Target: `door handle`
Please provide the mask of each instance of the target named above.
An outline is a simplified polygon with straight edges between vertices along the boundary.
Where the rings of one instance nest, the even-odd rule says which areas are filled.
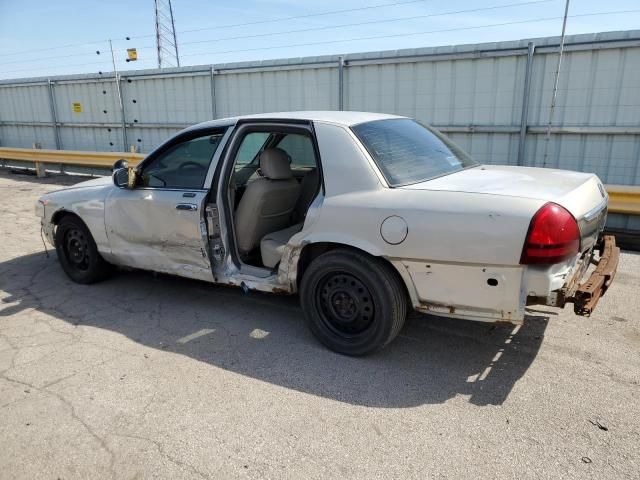
[[[197,211],[197,206],[196,204],[186,203],[180,203],[175,206],[176,210],[191,211]]]

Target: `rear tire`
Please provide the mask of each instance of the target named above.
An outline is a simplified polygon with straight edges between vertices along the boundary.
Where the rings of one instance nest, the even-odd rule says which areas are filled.
[[[395,272],[381,260],[356,251],[346,250],[334,250],[321,255],[312,261],[301,280],[300,297],[307,324],[316,337],[328,348],[342,354],[354,356],[366,355],[382,348],[392,341],[402,329],[407,313],[407,302],[404,287]]]
[[[112,272],[113,266],[105,261],[99,253],[95,242],[90,232],[84,223],[76,216],[70,215],[62,218],[56,229],[55,241],[57,256],[64,271],[74,282],[82,284],[91,284],[105,279]]]

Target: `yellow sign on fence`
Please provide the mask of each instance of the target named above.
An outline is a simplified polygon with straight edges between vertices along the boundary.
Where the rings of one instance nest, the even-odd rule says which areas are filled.
[[[72,105],[73,112],[76,113],[82,113],[82,106],[80,102],[74,102]]]
[[[129,48],[128,50],[127,48],[128,60],[131,61],[136,61],[137,59],[137,52],[136,48]]]

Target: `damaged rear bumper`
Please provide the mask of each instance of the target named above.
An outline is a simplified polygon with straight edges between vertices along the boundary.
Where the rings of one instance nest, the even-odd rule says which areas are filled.
[[[611,285],[615,276],[619,261],[620,249],[616,246],[615,237],[609,235],[601,237],[589,254],[581,259],[577,265],[575,273],[570,278],[560,289],[553,291],[547,297],[537,296],[528,296],[526,305],[547,305],[555,307],[564,308],[567,303],[573,303],[575,315],[590,316],[600,299]],[[580,283],[585,277],[590,264],[596,264],[597,266],[584,282]],[[595,251],[599,253],[596,259]]]
[[[615,237],[607,234],[602,240],[598,246],[600,255],[596,268],[586,281],[578,286],[573,295],[565,300],[574,303],[574,311],[577,315],[588,316],[593,312],[599,300],[606,292],[612,283],[616,273],[619,261],[620,249],[616,246]]]

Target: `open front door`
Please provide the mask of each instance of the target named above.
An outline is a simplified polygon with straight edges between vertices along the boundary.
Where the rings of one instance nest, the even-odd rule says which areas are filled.
[[[213,279],[206,219],[206,205],[208,190],[205,186],[211,177],[212,160],[224,136],[224,129],[211,132],[194,132],[186,138],[179,138],[148,158],[140,168],[138,181],[134,189],[115,189],[106,200],[105,223],[112,255],[116,261],[128,266],[173,274],[210,281]]]

